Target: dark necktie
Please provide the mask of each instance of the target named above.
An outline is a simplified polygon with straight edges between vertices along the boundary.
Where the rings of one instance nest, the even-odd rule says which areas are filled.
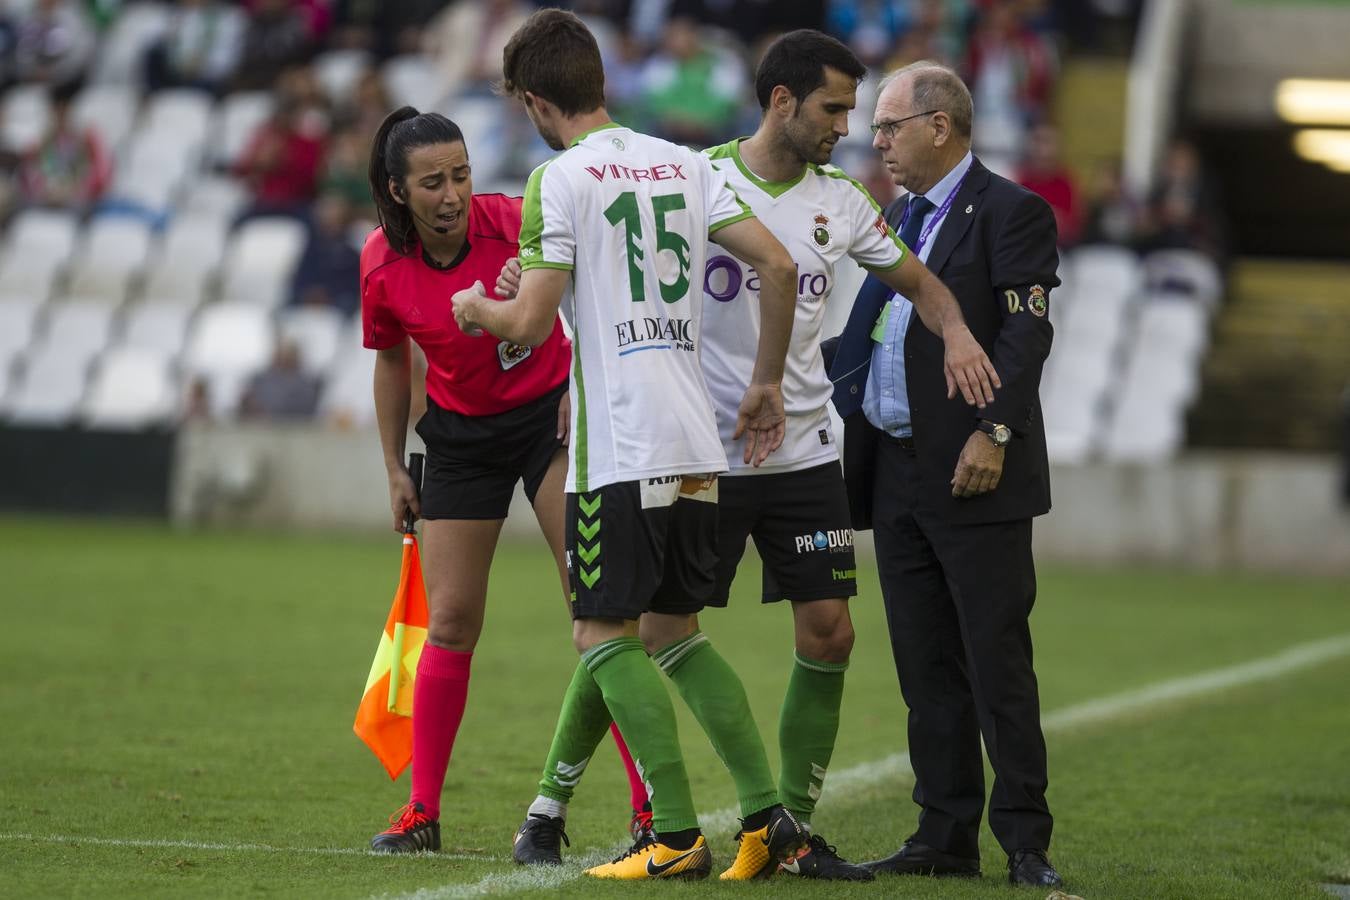
[[[935,208],[934,204],[921,195],[913,195],[908,202],[907,213],[899,236],[903,243],[917,255],[920,249],[917,245],[927,213]]]

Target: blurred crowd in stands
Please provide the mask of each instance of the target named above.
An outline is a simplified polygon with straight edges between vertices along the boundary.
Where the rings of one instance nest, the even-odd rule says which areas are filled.
[[[445,112],[465,128],[478,191],[519,192],[529,171],[550,154],[519,111],[493,92],[505,40],[536,6],[526,0],[188,0],[158,3],[87,0],[0,0],[0,83],[9,94],[0,108],[0,216],[35,207],[142,216],[162,230],[175,214],[173,203],[144,203],[114,190],[119,160],[132,154],[136,125],[111,135],[88,92],[104,82],[132,83],[142,103],[184,89],[200,92],[215,112],[184,178],[223,178],[242,190],[243,202],[230,212],[234,226],[258,217],[290,216],[305,223],[307,239],[294,265],[289,305],[331,307],[350,317],[359,308],[359,248],[374,219],[366,178],[369,141],[386,112],[404,103]],[[1126,52],[1140,0],[571,0],[596,33],[606,64],[609,109],[618,121],[684,143],[703,146],[752,132],[759,115],[752,91],[752,70],[764,45],[783,30],[817,27],[842,38],[877,73],[926,57],[956,67],[968,81],[975,99],[975,148],[987,164],[1045,196],[1057,213],[1062,243],[1109,242],[1139,249],[1186,248],[1222,255],[1223,238],[1217,198],[1192,145],[1178,140],[1168,152],[1157,188],[1149,197],[1131,197],[1114,162],[1082,184],[1062,160],[1054,99],[1062,56],[1074,52]],[[281,347],[269,369],[277,378],[249,386],[242,399],[249,415],[313,413],[319,390],[298,380],[294,350]],[[835,158],[885,204],[895,192],[870,147],[869,122],[877,77],[862,84],[849,138],[839,144]],[[26,120],[34,86],[42,86],[40,126]]]

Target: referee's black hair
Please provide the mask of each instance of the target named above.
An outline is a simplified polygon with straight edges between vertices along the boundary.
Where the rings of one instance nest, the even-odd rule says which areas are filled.
[[[434,112],[422,113],[410,106],[404,106],[389,114],[382,122],[374,137],[368,170],[369,180],[378,220],[390,245],[396,252],[405,255],[411,252],[416,236],[413,218],[407,206],[391,197],[389,183],[391,179],[403,189],[408,172],[408,155],[413,149],[434,144],[464,142],[464,136],[459,126],[445,116]]]
[[[800,29],[782,35],[767,48],[756,71],[755,86],[757,98],[762,110],[768,109],[773,89],[779,85],[785,86],[799,103],[826,83],[825,68],[833,68],[859,82],[867,75],[867,69],[848,46],[828,35],[813,29]]]

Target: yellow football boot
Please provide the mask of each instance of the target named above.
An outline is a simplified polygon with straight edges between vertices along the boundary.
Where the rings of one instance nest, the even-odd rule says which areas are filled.
[[[807,846],[808,836],[793,815],[781,806],[774,806],[771,811],[768,824],[762,828],[754,831],[740,831],[736,837],[739,845],[737,855],[731,866],[720,875],[720,880],[747,880],[772,877],[781,863],[792,861]]]
[[[661,843],[651,834],[644,836],[626,852],[612,862],[587,869],[584,874],[597,878],[633,880],[665,878],[686,879],[703,879],[711,873],[712,857],[704,837],[700,835],[692,847],[685,850],[676,850]]]

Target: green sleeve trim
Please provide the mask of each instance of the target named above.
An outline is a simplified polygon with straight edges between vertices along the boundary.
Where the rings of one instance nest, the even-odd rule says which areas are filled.
[[[569,263],[561,263],[551,262],[544,260],[536,260],[532,261],[521,261],[521,267],[522,271],[527,271],[537,269],[549,269],[569,271],[574,270],[574,265]]]
[[[523,269],[528,259],[542,259],[543,212],[542,207],[542,183],[543,173],[551,160],[537,167],[528,178],[522,203],[522,222],[518,240],[519,254]]]
[[[901,242],[901,255],[899,259],[890,265],[882,267],[872,266],[863,266],[864,269],[874,272],[886,272],[893,271],[898,268],[904,263],[907,253]]]
[[[747,219],[755,218],[754,213],[747,208],[744,208],[743,212],[734,216],[720,221],[711,225],[708,232],[710,236],[725,227]],[[742,207],[746,205],[738,199]]]

